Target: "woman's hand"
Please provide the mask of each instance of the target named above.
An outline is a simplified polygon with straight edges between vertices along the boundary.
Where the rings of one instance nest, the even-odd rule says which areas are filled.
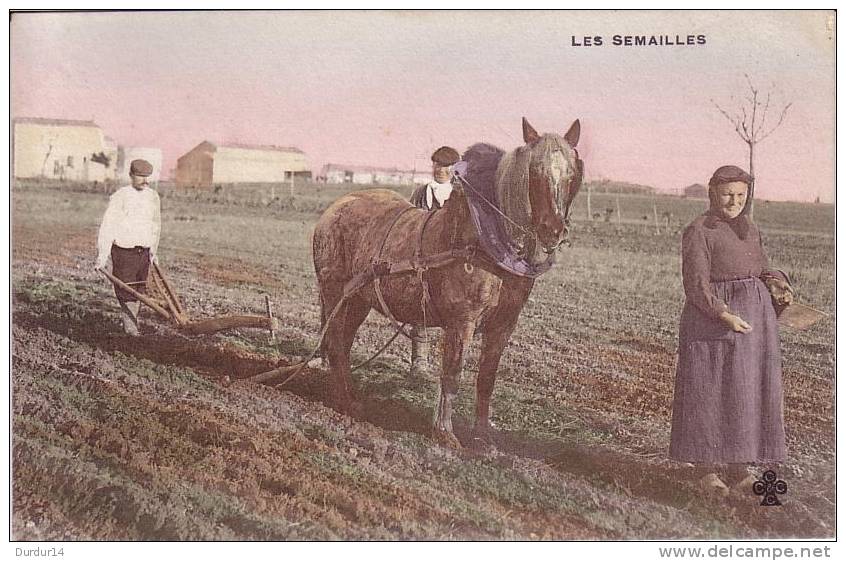
[[[778,278],[770,277],[765,280],[765,283],[774,301],[781,306],[789,306],[793,301],[794,296],[792,287],[786,282]]]
[[[720,315],[719,319],[729,326],[733,331],[741,333],[748,333],[752,331],[752,326],[739,316],[730,313],[726,311]]]

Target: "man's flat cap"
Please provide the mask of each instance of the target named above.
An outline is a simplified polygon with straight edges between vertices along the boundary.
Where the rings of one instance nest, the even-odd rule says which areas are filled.
[[[723,184],[735,182],[742,182],[748,185],[751,184],[752,178],[745,170],[733,165],[727,165],[719,168],[714,172],[709,182],[709,187],[715,187]]]
[[[152,175],[153,170],[153,166],[148,161],[141,159],[136,159],[131,162],[130,167],[130,175],[145,177]]]
[[[449,166],[454,164],[460,160],[460,155],[456,150],[448,146],[442,146],[433,153],[431,158],[434,164],[445,166]]]

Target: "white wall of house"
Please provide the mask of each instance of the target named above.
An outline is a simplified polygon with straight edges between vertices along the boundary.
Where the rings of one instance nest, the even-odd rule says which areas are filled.
[[[106,166],[90,161],[92,155],[107,151],[103,131],[91,121],[78,121],[51,119],[20,119],[14,121],[13,144],[13,173],[15,178],[39,178],[62,179],[76,181],[103,181],[107,176]]]

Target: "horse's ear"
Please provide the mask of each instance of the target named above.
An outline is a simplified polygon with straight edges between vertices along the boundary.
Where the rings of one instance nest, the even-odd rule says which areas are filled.
[[[540,136],[537,132],[529,123],[525,117],[523,117],[522,120],[523,137],[526,144],[532,143],[540,138]]]
[[[564,136],[564,138],[571,147],[575,148],[578,143],[580,135],[580,122],[577,118],[572,124],[570,128]]]

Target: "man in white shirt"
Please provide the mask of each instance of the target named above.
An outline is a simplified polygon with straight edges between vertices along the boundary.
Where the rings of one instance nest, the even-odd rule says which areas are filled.
[[[112,263],[112,274],[140,293],[146,293],[146,283],[150,265],[155,258],[159,242],[161,223],[159,194],[149,187],[147,178],[152,174],[153,168],[149,162],[140,159],[131,161],[130,168],[131,184],[118,189],[111,197],[100,226],[98,238],[98,255],[95,268],[104,270],[110,258]],[[135,296],[115,286],[115,293],[119,302],[125,332],[131,336],[139,336],[138,315],[140,304]]]
[[[456,150],[448,146],[442,146],[433,153],[431,158],[433,163],[433,181],[419,187],[413,192],[410,202],[419,208],[431,211],[440,209],[449,197],[452,191],[452,166],[460,160],[460,155]],[[410,375],[415,376],[423,373],[429,370],[428,362],[429,348],[428,336],[423,328],[411,328],[412,342]]]

